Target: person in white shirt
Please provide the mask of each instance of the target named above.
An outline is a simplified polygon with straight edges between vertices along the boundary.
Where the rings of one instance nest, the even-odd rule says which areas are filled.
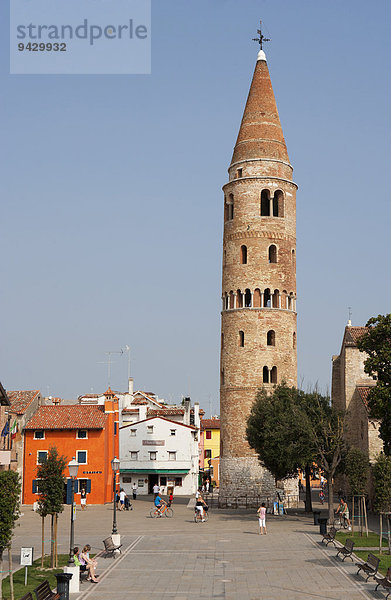
[[[159,493],[160,489],[158,484],[155,484],[153,487],[153,492],[155,496],[156,497]]]
[[[120,505],[119,510],[124,510],[125,499],[126,495],[126,494],[122,487],[120,490],[120,495],[119,493],[120,499]]]

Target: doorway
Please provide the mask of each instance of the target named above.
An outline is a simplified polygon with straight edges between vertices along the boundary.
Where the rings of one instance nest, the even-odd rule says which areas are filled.
[[[153,494],[153,486],[159,483],[158,478],[158,474],[150,474],[149,477],[148,488],[148,492],[149,494]]]

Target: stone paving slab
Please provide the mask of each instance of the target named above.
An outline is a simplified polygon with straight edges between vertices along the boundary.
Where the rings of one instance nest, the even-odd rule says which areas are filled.
[[[174,518],[150,519],[151,497],[134,502],[134,511],[119,513],[118,525],[124,552],[118,559],[99,558],[98,571],[101,575],[99,584],[83,583],[80,594],[71,594],[71,600],[141,600],[145,599],[174,600],[216,599],[227,600],[344,600],[373,600],[386,598],[383,592],[374,592],[375,583],[365,583],[363,577],[356,575],[357,569],[351,562],[335,559],[336,551],[331,545],[327,547],[320,543],[319,527],[313,527],[313,519],[302,515],[283,517],[268,516],[268,536],[259,536],[256,515],[250,511],[238,510],[211,511],[209,523],[193,523],[193,510],[184,502],[174,504]],[[78,511],[75,526],[75,539],[79,546],[89,542],[96,552],[103,548],[102,540],[111,533],[112,511],[110,506],[90,507],[82,513]],[[30,511],[26,511],[14,540],[14,552],[16,556],[20,545],[36,544],[38,555],[41,518]],[[59,538],[59,550],[67,552],[69,547],[69,509],[60,517]]]

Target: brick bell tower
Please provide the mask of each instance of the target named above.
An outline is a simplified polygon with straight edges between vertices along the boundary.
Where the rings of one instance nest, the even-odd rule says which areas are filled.
[[[259,388],[263,386],[270,391],[283,380],[290,385],[297,385],[296,314],[296,185],[292,180],[293,168],[290,163],[278,113],[262,42],[264,38],[258,30],[260,47],[254,73],[231,163],[228,170],[230,180],[224,186],[224,221],[222,289],[220,389],[221,430],[220,493],[222,497],[232,497],[243,494],[269,494],[275,491],[274,480],[268,471],[260,466],[258,459],[247,443],[245,435],[246,421]]]

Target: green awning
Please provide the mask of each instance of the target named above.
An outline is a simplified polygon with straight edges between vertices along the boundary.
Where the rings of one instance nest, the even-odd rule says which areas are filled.
[[[188,473],[190,469],[162,469],[158,470],[154,469],[136,469],[138,468],[130,469],[124,469],[120,468],[120,473],[124,473],[153,474],[159,475],[160,474],[184,474]]]

